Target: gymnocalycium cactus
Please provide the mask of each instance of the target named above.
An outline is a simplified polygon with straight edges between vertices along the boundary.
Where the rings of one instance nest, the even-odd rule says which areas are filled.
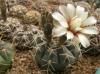
[[[15,52],[15,50],[11,43],[5,42],[0,40],[0,74],[5,74],[6,70],[10,68],[8,67],[11,67],[14,56]]]
[[[47,12],[45,13],[43,13],[42,20],[43,18],[42,22],[42,26],[45,36],[44,38],[46,38],[46,43],[43,44],[38,47],[36,53],[35,58],[38,65],[41,69],[46,71],[49,72],[53,72],[57,73],[58,72],[62,72],[66,70],[66,68],[70,67],[70,65],[74,63],[75,60],[79,57],[80,53],[80,52],[79,48],[70,42],[71,43],[67,42],[67,45],[65,41],[66,37],[64,36],[60,38],[52,38],[51,34],[52,36],[52,33],[53,23],[51,14]]]
[[[59,9],[61,13],[57,12],[51,13],[42,14],[45,16],[42,16],[42,30],[44,31],[45,37],[47,41],[44,45],[41,45],[38,49],[35,57],[36,61],[40,68],[47,71],[48,72],[55,72],[56,74],[61,72],[65,70],[67,68],[68,70],[69,65],[73,64],[77,59],[79,56],[81,51],[79,46],[80,42],[84,48],[88,47],[90,44],[90,43],[87,37],[86,38],[86,34],[98,34],[98,30],[97,29],[93,24],[95,24],[97,21],[94,16],[88,17],[88,12],[85,12],[85,9],[83,7],[79,6],[78,5],[75,9],[75,6],[71,4],[69,4],[66,6],[63,5],[59,6]],[[56,20],[53,20],[54,18]],[[52,18],[53,16],[53,19]]]
[[[12,38],[13,38],[15,32],[22,29],[23,26],[17,18],[8,17],[7,19],[8,20],[4,22],[3,20],[0,20],[0,34],[1,40],[5,40],[8,41],[8,39],[11,43],[12,42]]]
[[[22,50],[27,49],[31,49],[36,48],[40,45],[38,44],[41,43],[41,39],[45,36],[43,36],[43,32],[41,30],[40,31],[38,27],[30,24],[31,25],[26,25],[28,26],[24,25],[24,27],[20,30],[16,31],[16,32],[13,37],[13,45],[18,49]]]

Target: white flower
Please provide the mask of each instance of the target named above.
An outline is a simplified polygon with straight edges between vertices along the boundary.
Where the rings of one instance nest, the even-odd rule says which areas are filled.
[[[59,7],[60,12],[56,12],[52,13],[53,18],[57,21],[58,21],[58,24],[54,24],[55,26],[53,29],[52,35],[55,37],[59,37],[63,35],[66,35],[67,39],[75,39],[73,38],[77,37],[79,42],[85,47],[87,47],[91,44],[90,43],[88,39],[85,34],[98,34],[98,32],[97,28],[93,25],[96,24],[97,20],[96,21],[95,17],[92,16],[88,17],[88,12],[86,12],[84,8],[80,6],[78,6],[75,8],[72,4],[68,4],[67,6],[62,5],[60,6]]]

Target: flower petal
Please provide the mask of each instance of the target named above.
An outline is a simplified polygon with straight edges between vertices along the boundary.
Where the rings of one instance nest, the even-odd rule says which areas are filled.
[[[67,20],[68,18],[68,14],[67,13],[66,6],[62,5],[60,5],[59,8],[60,11]]]
[[[52,13],[53,18],[58,21],[62,21],[66,19],[58,12],[53,12],[55,13]]]
[[[52,34],[54,37],[59,37],[63,35],[67,32],[67,29],[63,27],[59,26],[58,26],[54,28],[53,27]]]
[[[86,27],[80,31],[83,33],[88,34],[98,34],[99,32],[97,28],[95,27]]]
[[[67,32],[67,40],[75,38],[74,37],[74,36],[72,32],[68,31]]]
[[[58,21],[60,24],[62,26],[67,28],[68,26],[68,25],[65,18],[58,12],[54,12],[52,15],[54,19]]]
[[[82,6],[77,6],[76,9],[76,16],[82,19],[83,22],[88,16],[88,12],[85,12],[85,8],[81,7]]]
[[[81,26],[87,26],[92,25],[97,23],[97,21],[95,17],[92,16],[88,17],[84,22],[83,20],[83,25]]]
[[[80,17],[82,21],[86,20],[88,16],[88,12],[84,12]]]
[[[85,9],[83,7],[79,6],[77,6],[76,9],[76,16],[81,16],[85,11]]]
[[[68,28],[68,25],[66,21],[63,21],[59,22],[61,26],[66,27],[64,28]]]
[[[90,43],[88,39],[85,35],[81,34],[78,34],[78,37],[80,41],[83,46],[83,47],[87,48],[86,47],[90,46]]]
[[[67,4],[66,11],[67,9],[67,13],[65,13],[69,15],[69,18],[73,18],[75,15],[75,9],[74,5],[70,4]]]

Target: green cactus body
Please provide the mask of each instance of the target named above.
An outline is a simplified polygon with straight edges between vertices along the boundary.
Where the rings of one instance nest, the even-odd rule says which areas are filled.
[[[13,48],[12,44],[2,41],[0,41],[0,74],[4,74],[7,69],[11,66],[12,62],[15,52],[14,48]]]
[[[74,63],[77,58],[78,58],[80,53],[73,45],[69,46],[62,46],[58,48],[59,47],[53,47],[53,48],[46,45],[44,45],[40,47],[40,50],[37,50],[36,56],[35,56],[37,64],[38,64],[41,69],[54,72],[61,72],[65,70],[66,70],[66,68],[70,67],[70,65]]]

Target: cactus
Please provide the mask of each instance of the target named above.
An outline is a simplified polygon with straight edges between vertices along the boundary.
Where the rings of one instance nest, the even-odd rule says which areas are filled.
[[[41,30],[37,29],[39,28],[33,25],[28,25],[30,26],[23,26],[25,27],[21,30],[23,31],[17,31],[14,36],[13,38],[13,42],[14,46],[18,49],[28,49],[37,48],[38,46],[36,45],[40,43],[38,42],[41,42],[41,40],[43,33],[42,34]]]
[[[18,19],[10,17],[8,17],[6,22],[2,22],[4,21],[0,20],[0,35],[2,40],[3,40],[11,41],[12,43],[12,38],[15,32],[15,31],[20,30],[21,30],[23,26],[19,21]]]
[[[25,30],[27,31],[23,30],[21,31],[17,31],[13,37],[13,43],[16,48],[21,50],[22,49],[32,49],[33,41],[32,43],[33,39],[33,35],[32,31],[29,31]]]
[[[33,5],[33,8],[40,12],[40,13],[44,13],[45,11],[49,11],[50,9],[50,7],[47,2],[46,2],[42,0],[43,1],[37,0],[36,0]]]
[[[38,45],[37,51],[35,57],[35,59],[39,67],[43,70],[44,70],[48,72],[52,72],[59,73],[64,71],[70,67],[70,65],[74,63],[75,61],[79,56],[80,52],[78,46],[74,45],[73,42],[69,41],[65,42],[66,38],[67,37],[63,36],[59,38],[53,38],[52,35],[52,23],[53,23],[52,19],[49,18],[51,18],[51,14],[47,12],[43,14],[45,16],[42,16],[42,28],[44,29],[42,29],[44,32],[44,36],[45,34],[44,38],[46,38],[46,42],[43,44],[39,46]]]
[[[29,11],[24,15],[23,22],[28,24],[32,24],[36,25],[39,24],[41,15],[40,14],[38,11],[34,10],[31,10]]]
[[[24,18],[23,17],[26,13],[28,11],[26,7],[22,5],[16,5],[10,8],[10,15],[20,18]]]
[[[0,74],[5,74],[6,70],[10,67],[11,67],[11,66],[15,52],[14,48],[13,48],[12,44],[8,43],[9,42],[0,41]]]
[[[66,68],[69,68],[71,64],[73,64],[77,58],[78,58],[80,53],[78,49],[78,48],[71,44],[69,45],[55,46],[52,42],[52,45],[49,45],[45,44],[41,46],[40,47],[37,51],[35,58],[36,58],[36,61],[39,67],[43,70],[45,70],[53,72],[62,72],[66,70]]]
[[[32,33],[30,32],[24,31],[20,31],[22,32],[18,32],[15,36],[14,34],[13,41],[13,43],[16,48],[19,49],[29,49],[27,48],[32,49],[31,45],[32,47],[32,42],[31,42],[33,38],[32,35]]]

